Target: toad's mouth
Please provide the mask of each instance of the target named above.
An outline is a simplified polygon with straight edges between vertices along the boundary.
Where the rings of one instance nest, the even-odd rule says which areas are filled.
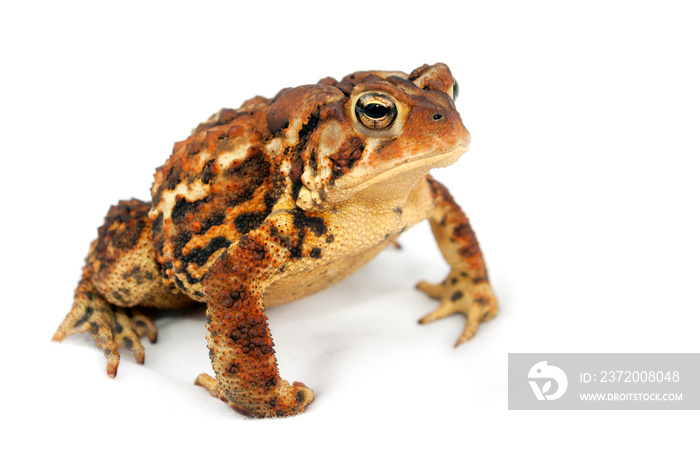
[[[360,191],[366,188],[397,176],[400,174],[407,174],[419,169],[428,168],[430,169],[435,168],[446,167],[456,162],[469,148],[469,144],[464,145],[460,145],[446,152],[435,152],[423,155],[416,155],[403,160],[396,161],[394,164],[381,170],[370,177],[357,180],[357,177],[344,177],[337,180],[335,186],[339,189],[347,189],[351,188],[355,191]],[[356,176],[359,174],[349,174],[348,175]]]

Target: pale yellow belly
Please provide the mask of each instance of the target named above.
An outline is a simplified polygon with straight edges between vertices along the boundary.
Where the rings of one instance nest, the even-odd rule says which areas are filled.
[[[342,280],[358,270],[373,258],[383,249],[398,238],[403,231],[428,217],[433,209],[432,200],[423,174],[408,180],[412,185],[412,190],[397,190],[392,192],[391,187],[385,187],[380,193],[383,198],[366,196],[361,199],[352,200],[329,215],[329,232],[333,234],[335,241],[330,245],[318,244],[314,246],[322,248],[323,256],[317,259],[302,258],[288,264],[283,272],[267,287],[264,298],[266,306],[290,302],[320,291]]]
[[[288,273],[282,276],[268,287],[264,296],[264,302],[266,306],[277,305],[297,300],[325,289],[351,275],[367,263],[399,235],[395,235],[367,250],[341,260],[318,265],[303,261],[291,268]]]

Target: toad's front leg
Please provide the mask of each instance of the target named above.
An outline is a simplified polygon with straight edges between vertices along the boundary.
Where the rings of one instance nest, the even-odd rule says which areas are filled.
[[[272,339],[264,311],[263,294],[266,276],[270,273],[271,254],[265,252],[262,244],[242,240],[237,247],[223,254],[210,269],[204,281],[204,288],[207,299],[208,345],[216,378],[203,374],[197,378],[196,383],[209,389],[213,395],[227,401],[234,410],[244,415],[261,418],[268,417],[290,416],[302,412],[313,399],[313,393],[301,383],[290,384],[280,379]]]
[[[445,259],[451,267],[451,271],[446,280],[440,284],[433,285],[422,281],[416,286],[431,297],[442,300],[440,307],[421,319],[420,323],[427,323],[454,314],[466,315],[467,323],[457,345],[464,343],[473,337],[481,322],[492,319],[498,311],[498,303],[490,285],[484,260],[478,242],[466,216],[443,185],[428,176],[428,183],[435,207],[430,219],[432,230]]]

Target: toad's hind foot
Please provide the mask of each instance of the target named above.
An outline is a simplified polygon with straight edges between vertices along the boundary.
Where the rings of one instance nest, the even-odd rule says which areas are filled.
[[[290,385],[287,381],[281,380],[275,388],[248,392],[239,392],[236,401],[229,401],[219,387],[217,379],[206,374],[199,374],[194,383],[205,388],[215,397],[227,403],[238,413],[246,416],[259,418],[272,417],[282,417],[295,415],[304,412],[306,406],[314,400],[314,394],[310,389],[300,382],[295,382]]]
[[[453,270],[444,283],[434,285],[423,281],[417,284],[417,288],[433,298],[441,300],[441,304],[437,309],[420,319],[419,323],[426,324],[445,317],[456,314],[461,314],[465,316],[467,321],[463,332],[455,346],[459,346],[472,338],[478,329],[480,323],[492,319],[498,313],[498,303],[489,283],[485,280],[477,278],[473,279],[465,272],[457,272]]]
[[[87,332],[91,335],[107,359],[107,373],[112,379],[116,376],[120,358],[119,349],[127,349],[133,352],[136,362],[143,365],[145,358],[145,353],[140,338],[146,336],[153,344],[157,338],[157,329],[152,320],[137,308],[127,309],[115,306],[106,301],[95,290],[86,290],[89,286],[76,294],[76,299],[73,307],[53,336],[53,340],[58,342],[73,334]]]

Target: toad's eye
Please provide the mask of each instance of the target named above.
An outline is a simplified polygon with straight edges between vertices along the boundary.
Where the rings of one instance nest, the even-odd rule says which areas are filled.
[[[457,82],[456,79],[453,83],[452,92],[452,96],[453,100],[456,100],[459,94],[459,87]]]
[[[390,127],[396,119],[397,113],[395,102],[386,96],[379,94],[365,94],[358,99],[355,106],[355,114],[360,123],[366,127],[373,130],[384,130]]]

